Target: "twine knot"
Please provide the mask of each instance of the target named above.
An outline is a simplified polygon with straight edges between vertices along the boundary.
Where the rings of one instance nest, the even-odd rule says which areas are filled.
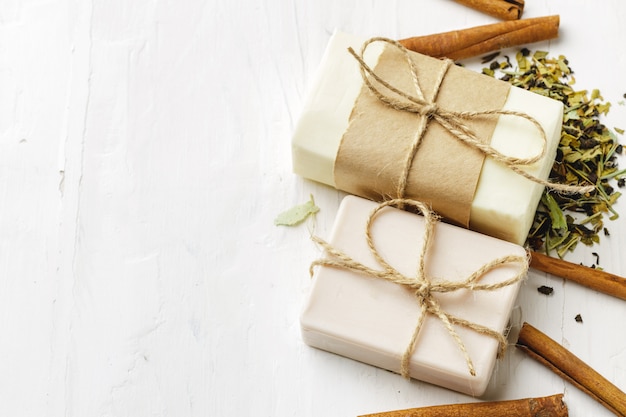
[[[547,143],[546,132],[539,122],[529,114],[517,111],[497,109],[492,110],[459,112],[446,110],[437,106],[436,101],[442,83],[449,69],[454,63],[449,59],[442,60],[443,64],[435,82],[432,97],[428,99],[424,97],[419,83],[418,70],[407,49],[397,41],[381,37],[375,37],[366,41],[362,46],[360,56],[351,48],[347,49],[360,64],[360,70],[364,83],[375,96],[386,105],[399,111],[404,111],[420,115],[425,118],[426,122],[421,124],[417,131],[404,163],[403,173],[399,180],[397,191],[397,198],[404,198],[410,169],[429,121],[436,121],[456,139],[473,148],[478,150],[487,156],[503,164],[516,173],[536,183],[540,184],[560,193],[574,193],[583,194],[595,190],[595,185],[581,186],[555,183],[541,179],[527,172],[521,167],[531,165],[544,157],[546,151]],[[490,115],[519,117],[526,120],[534,126],[540,134],[542,145],[540,152],[536,155],[526,158],[513,157],[503,154],[488,144],[483,143],[466,123],[467,120],[483,117]],[[398,89],[376,74],[373,69],[366,64],[363,57],[368,46],[375,42],[384,42],[396,47],[404,56],[415,90],[414,94]]]
[[[465,289],[473,291],[493,291],[519,282],[526,275],[528,268],[528,259],[522,256],[510,255],[495,259],[483,265],[462,281],[442,281],[432,282],[426,273],[426,262],[438,217],[423,202],[407,199],[394,199],[379,204],[370,214],[366,222],[365,235],[370,251],[382,269],[371,268],[353,259],[348,255],[316,236],[312,236],[313,240],[324,249],[329,256],[315,261],[310,265],[310,272],[313,276],[315,266],[325,266],[343,269],[388,281],[413,289],[420,312],[414,331],[401,359],[400,373],[405,377],[410,377],[409,365],[411,356],[415,348],[416,342],[424,321],[426,314],[431,314],[439,319],[455,342],[464,356],[469,372],[472,376],[476,375],[472,360],[463,342],[454,327],[456,325],[464,327],[493,338],[498,341],[498,356],[503,355],[506,348],[506,339],[501,333],[482,325],[465,320],[443,311],[434,293],[445,293]],[[418,265],[415,277],[407,277],[387,262],[378,252],[371,233],[371,227],[378,214],[386,207],[404,207],[409,205],[421,212],[424,218],[424,230],[423,243],[418,259]],[[491,284],[483,284],[479,282],[485,274],[494,269],[509,264],[517,264],[520,268],[512,278]]]
[[[438,106],[434,103],[429,103],[425,105],[424,105],[420,112],[421,115],[427,118],[429,118],[438,113]]]
[[[426,299],[430,297],[431,287],[430,283],[428,282],[424,282],[417,285],[412,287],[415,288],[415,295],[420,298],[422,299]]]

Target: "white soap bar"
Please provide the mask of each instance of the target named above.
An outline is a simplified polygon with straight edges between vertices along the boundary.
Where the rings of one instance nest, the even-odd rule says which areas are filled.
[[[317,268],[313,281],[311,292],[301,315],[302,337],[308,345],[398,373],[402,355],[416,326],[420,311],[417,299],[412,290],[392,282],[339,268],[322,266]],[[471,376],[464,356],[440,319],[428,314],[422,327],[410,363],[411,377],[475,396],[481,396],[487,387],[496,359],[498,344],[494,338],[460,326],[454,326],[467,349],[476,370],[476,376]],[[520,246],[462,228],[439,222],[435,227],[434,237],[426,259],[426,272],[438,280],[461,281],[486,263],[500,257],[510,255],[525,257],[525,250]],[[423,241],[424,217],[387,206],[375,218],[372,224],[372,235],[378,251],[389,264],[405,276],[414,278]],[[462,289],[444,294],[434,294],[444,312],[487,327],[501,333],[505,328],[519,289],[520,281],[493,291],[473,291]],[[370,251],[365,238],[365,225],[369,215],[378,203],[355,196],[348,196],[342,201],[329,243],[362,264],[378,270],[382,270]],[[495,283],[511,279],[523,271],[522,263],[512,263],[489,271],[479,283]]]
[[[350,114],[363,84],[357,61],[346,51],[349,45],[358,51],[365,39],[337,32],[332,36],[296,127],[292,143],[293,166],[296,173],[305,177],[334,187],[333,167],[341,139],[348,127]],[[486,157],[470,211],[470,229],[519,244],[524,244],[544,187],[520,176],[498,162]],[[537,119],[544,129],[548,138],[546,153],[540,161],[524,169],[538,178],[547,179],[553,164],[560,137],[563,107],[562,103],[512,86],[503,109],[521,111]],[[525,120],[508,117],[500,117],[491,140],[491,145],[505,155],[520,157],[530,157],[539,153],[542,145],[540,133]],[[374,67],[383,48],[374,43],[365,56],[367,64]]]

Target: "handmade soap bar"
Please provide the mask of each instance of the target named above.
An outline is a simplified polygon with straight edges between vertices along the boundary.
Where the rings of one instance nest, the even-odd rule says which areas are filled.
[[[342,139],[349,128],[354,107],[363,85],[358,62],[346,50],[350,46],[359,51],[364,39],[336,32],[331,39],[297,125],[292,142],[293,166],[296,173],[310,179],[338,188],[335,170],[335,164]],[[523,244],[531,227],[537,205],[544,187],[517,174],[501,163],[487,157],[484,161],[470,201],[469,224],[463,224],[471,229],[518,244]],[[503,98],[502,110],[517,110],[534,118],[542,125],[547,137],[546,152],[540,161],[522,168],[539,179],[546,180],[553,164],[560,135],[562,119],[562,103],[506,84],[508,93]],[[489,142],[491,146],[506,155],[516,157],[529,157],[539,154],[543,145],[539,130],[523,118],[499,116]],[[473,81],[458,93],[463,95],[463,101],[471,104],[480,97],[484,88],[475,86]],[[379,44],[372,44],[364,57],[367,65],[375,66],[385,47]],[[480,77],[481,82],[495,83],[499,87],[506,83],[457,67],[453,71],[465,71],[473,77]],[[445,171],[436,177],[439,181],[432,181],[433,188],[447,188]],[[461,161],[452,163],[446,168],[445,158],[441,161],[445,170],[453,170],[463,165],[463,156],[453,155]],[[381,137],[380,141],[385,144],[395,133],[395,126],[391,125],[387,129],[389,137]],[[365,180],[373,182],[378,180],[377,175],[370,175]],[[391,192],[379,198],[399,197]],[[373,198],[363,193],[347,190],[353,194]],[[381,122],[373,115],[372,126]],[[371,155],[374,162],[380,155]],[[441,213],[444,217],[448,217],[447,213]]]
[[[420,317],[420,306],[415,290],[385,279],[339,267],[324,266],[317,266],[309,297],[301,315],[302,337],[308,345],[395,372],[400,372],[402,356]],[[438,221],[424,260],[426,272],[433,284],[462,281],[487,263],[508,255],[516,257],[514,261],[490,270],[475,284],[494,284],[512,280],[511,284],[492,291],[463,289],[442,293],[432,290],[432,297],[439,303],[443,312],[502,333],[505,328],[519,289],[519,283],[527,271],[525,250],[520,246]],[[470,374],[466,360],[458,344],[451,335],[440,318],[426,312],[410,361],[410,377],[476,396],[484,393],[494,367],[498,346],[496,339],[459,325],[453,326],[466,348],[476,371],[475,377]],[[416,275],[423,241],[425,220],[423,216],[386,206],[372,219],[371,236],[379,254],[388,264],[404,276],[413,279]],[[363,265],[376,270],[384,270],[371,252],[365,237],[365,229],[368,218],[378,203],[355,196],[346,196],[342,202],[328,244]]]

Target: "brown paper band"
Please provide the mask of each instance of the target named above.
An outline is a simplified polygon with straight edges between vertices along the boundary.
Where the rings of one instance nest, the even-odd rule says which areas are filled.
[[[437,212],[450,221],[467,227],[472,203],[485,155],[465,145],[437,123],[429,123],[429,117],[392,108],[378,98],[364,85],[352,111],[349,127],[342,139],[335,162],[334,173],[336,186],[340,189],[375,201],[404,197],[426,202]],[[409,51],[409,55],[419,70],[418,92],[404,57],[394,46],[386,46],[375,68],[376,74],[400,90],[419,95],[449,111],[484,111],[503,108],[511,85],[453,66],[446,70],[439,89],[436,80],[444,69],[446,62]],[[497,122],[497,114],[465,121],[466,126],[485,143],[489,143]],[[417,139],[420,143],[406,178],[407,185],[403,196],[398,193],[398,184],[403,178],[403,166],[413,144]],[[421,138],[415,137],[421,133],[425,129]]]

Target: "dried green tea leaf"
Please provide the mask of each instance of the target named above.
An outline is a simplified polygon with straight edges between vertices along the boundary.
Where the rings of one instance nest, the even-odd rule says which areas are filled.
[[[602,99],[602,95],[601,97],[600,92],[598,89],[593,89],[591,95],[591,100]]]
[[[571,110],[565,114],[566,120],[579,120],[580,118],[576,110],[574,109],[575,110]]]
[[[294,226],[300,224],[310,216],[318,212],[320,209],[316,206],[312,194],[310,200],[303,204],[297,205],[286,211],[281,213],[275,218],[274,223],[275,225]]]
[[[567,229],[567,223],[566,218],[561,209],[551,194],[545,193],[542,197],[542,199],[548,208],[550,217],[552,221],[552,229],[558,230]]]

